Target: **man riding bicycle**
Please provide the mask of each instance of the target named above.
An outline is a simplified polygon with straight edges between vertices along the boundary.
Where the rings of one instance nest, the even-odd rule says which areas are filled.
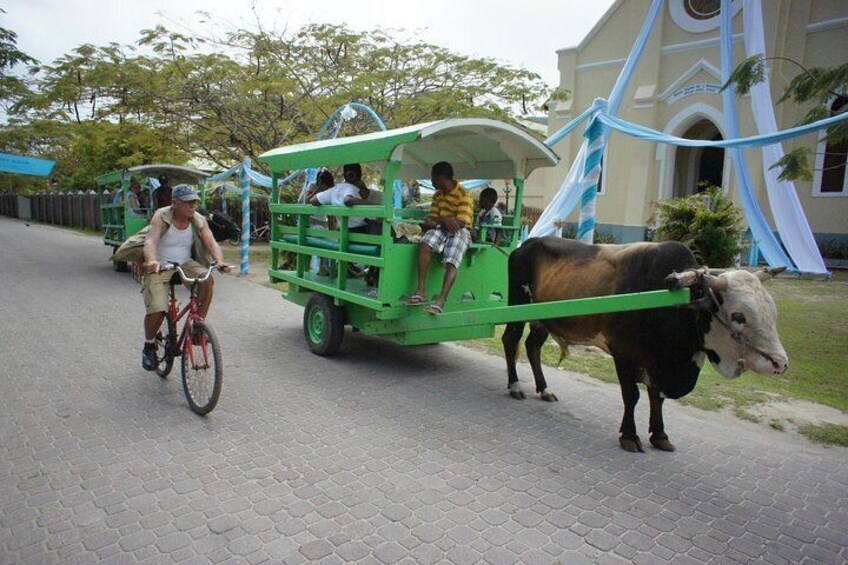
[[[146,312],[144,321],[145,341],[142,353],[142,365],[145,370],[151,371],[157,368],[156,345],[155,336],[164,319],[168,306],[168,293],[173,271],[160,272],[162,266],[174,263],[181,266],[186,275],[193,277],[204,275],[211,264],[218,264],[221,271],[228,271],[229,267],[224,262],[222,252],[215,239],[205,218],[196,211],[199,199],[197,191],[191,185],[181,184],[172,188],[172,204],[156,211],[151,221],[143,249],[146,273],[142,286]],[[211,277],[198,286],[198,307],[200,315],[205,318],[212,301],[214,281]]]

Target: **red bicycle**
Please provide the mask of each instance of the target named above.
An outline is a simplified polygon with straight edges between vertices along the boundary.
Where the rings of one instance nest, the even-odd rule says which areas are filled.
[[[176,357],[181,357],[181,368],[183,388],[190,407],[198,415],[207,415],[216,405],[220,396],[223,374],[222,357],[217,336],[210,325],[199,314],[197,300],[197,289],[199,284],[206,281],[217,266],[211,265],[204,276],[188,277],[179,265],[171,263],[165,266],[161,270],[176,270],[170,282],[169,305],[162,328],[156,333],[157,355],[156,373],[162,378],[166,378],[171,371]],[[190,296],[188,302],[181,310],[175,292],[176,284],[185,283],[189,285]],[[181,331],[177,332],[178,323],[184,319]]]

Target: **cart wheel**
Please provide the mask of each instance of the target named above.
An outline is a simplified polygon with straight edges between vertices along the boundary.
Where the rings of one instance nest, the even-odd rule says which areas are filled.
[[[331,356],[339,351],[344,334],[343,310],[334,304],[332,298],[324,294],[314,293],[305,306],[303,323],[306,341],[311,351],[320,356]]]

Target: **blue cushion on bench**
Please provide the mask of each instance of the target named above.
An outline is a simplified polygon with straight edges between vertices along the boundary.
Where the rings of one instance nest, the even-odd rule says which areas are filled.
[[[330,250],[339,251],[340,249],[338,240],[318,237],[307,236],[305,242],[307,246]],[[353,253],[372,256],[380,256],[380,246],[376,245],[350,242],[347,249],[348,252]],[[298,236],[291,234],[282,236],[283,241],[296,244],[298,243]]]

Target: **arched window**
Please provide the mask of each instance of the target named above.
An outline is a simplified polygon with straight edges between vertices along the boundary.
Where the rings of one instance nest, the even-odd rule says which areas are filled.
[[[823,196],[848,196],[848,165],[848,140],[843,140],[837,143],[826,139],[826,133],[822,132],[817,150],[814,183],[814,195]],[[837,97],[830,106],[830,116],[845,110],[848,103],[848,97]]]

